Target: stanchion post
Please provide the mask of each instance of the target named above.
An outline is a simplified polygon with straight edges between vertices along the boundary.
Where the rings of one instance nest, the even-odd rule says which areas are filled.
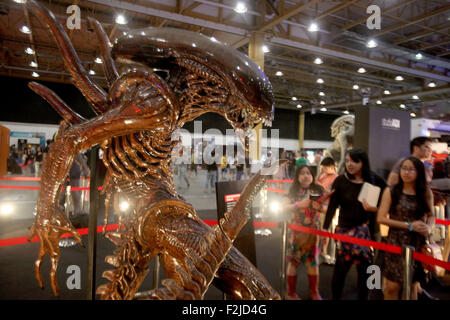
[[[406,245],[402,247],[402,257],[404,270],[403,271],[403,286],[402,299],[405,300],[410,300],[411,295],[412,275],[412,270],[413,262],[412,257],[414,250],[414,248]]]
[[[287,238],[287,223],[288,222],[285,221],[281,222],[282,233],[281,231],[281,266],[280,287],[280,293],[282,298],[285,299],[286,283],[286,260]]]
[[[153,287],[154,289],[158,288],[159,280],[159,272],[160,266],[159,259],[159,255],[158,255],[154,257],[155,261],[154,263],[153,278]]]
[[[96,266],[96,253],[97,245],[96,247],[97,235],[97,213],[99,200],[98,183],[100,177],[97,166],[98,152],[99,148],[97,146],[90,149],[89,154],[90,170],[91,174],[90,181],[90,190],[89,194],[90,198],[88,229],[89,227],[88,240],[88,256],[87,279],[87,300],[95,300]]]

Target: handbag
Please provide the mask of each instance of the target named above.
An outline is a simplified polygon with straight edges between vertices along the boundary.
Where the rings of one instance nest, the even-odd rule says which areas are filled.
[[[439,260],[443,260],[443,256],[441,248],[438,244],[434,243],[429,243],[431,242],[427,239],[425,244],[423,245],[421,249],[421,253],[429,257],[431,257]],[[422,262],[422,265],[424,269],[439,277],[443,277],[445,273],[445,269],[436,265],[432,265]]]

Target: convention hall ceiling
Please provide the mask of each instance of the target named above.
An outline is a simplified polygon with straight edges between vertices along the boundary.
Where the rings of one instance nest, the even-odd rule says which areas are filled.
[[[446,0],[348,0],[344,1],[328,0],[246,0],[125,0],[44,0],[39,2],[49,8],[64,26],[68,18],[67,8],[75,3],[81,10],[81,28],[67,31],[86,69],[91,71],[91,77],[101,85],[106,85],[102,66],[94,61],[100,55],[95,35],[86,18],[91,15],[102,23],[111,40],[124,35],[128,30],[153,26],[158,27],[167,26],[195,31],[217,39],[247,53],[250,39],[254,33],[263,33],[267,51],[264,55],[264,70],[273,84],[277,107],[317,112],[342,113],[363,107],[363,98],[368,98],[369,105],[409,110],[417,115],[431,118],[450,119],[450,2]],[[57,48],[46,26],[27,9],[22,0],[1,0],[0,5],[0,74],[33,79],[33,72],[42,80],[70,82],[71,78],[65,69]],[[238,1],[246,6],[246,13],[236,11]],[[376,28],[376,8],[380,9],[380,29]],[[120,13],[127,21],[126,25],[115,19]]]

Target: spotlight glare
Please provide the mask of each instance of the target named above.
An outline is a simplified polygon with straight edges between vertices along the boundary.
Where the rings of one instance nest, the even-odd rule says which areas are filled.
[[[350,111],[346,110],[342,112],[347,115],[350,113],[348,112]]]
[[[327,108],[324,107],[319,110],[324,112],[327,111]]]
[[[325,101],[320,101],[321,106],[322,105],[325,105],[326,104]]]
[[[119,206],[121,211],[123,211],[123,212],[128,210],[129,207],[129,203],[126,201],[122,201]]]
[[[416,117],[416,114],[413,112],[411,112],[410,115],[412,117]]]
[[[319,92],[319,96],[325,96],[325,93],[323,92]]]
[[[263,52],[266,53],[270,52],[269,48],[265,45],[263,45],[262,48]]]
[[[381,100],[377,100],[376,103],[376,104],[381,105],[382,103],[382,101]]]
[[[128,22],[124,15],[120,14],[115,18],[115,22],[118,24],[119,24],[123,25],[128,23]]]
[[[293,102],[294,101],[297,101],[297,97],[293,96],[295,97],[292,97]]]
[[[417,95],[413,95],[412,98],[412,99],[417,100],[419,100],[419,97]]]
[[[7,216],[11,214],[13,211],[13,206],[9,204],[3,204],[2,206],[1,204],[0,210],[0,214],[4,215],[2,216]]]
[[[274,201],[270,203],[270,208],[273,213],[277,214],[280,208],[280,204],[278,202]]]
[[[248,9],[247,8],[245,4],[241,2],[239,2],[234,9],[235,12],[239,13],[243,13],[247,12]]]
[[[319,28],[317,24],[313,22],[314,23],[311,23],[308,29],[309,32],[316,32],[320,29]]]
[[[89,73],[91,75],[95,75],[96,74],[94,70],[90,70]]]
[[[372,39],[368,41],[366,45],[369,48],[374,48],[378,46],[378,43],[374,40]]]

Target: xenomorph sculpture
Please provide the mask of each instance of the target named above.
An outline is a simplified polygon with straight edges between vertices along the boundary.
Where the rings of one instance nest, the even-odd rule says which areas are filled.
[[[331,126],[331,136],[335,139],[332,145],[327,148],[324,153],[324,156],[328,156],[333,158],[338,164],[338,173],[341,174],[343,173],[345,160],[344,156],[346,151],[352,148],[353,144],[354,132],[354,115],[344,115],[334,120]]]
[[[255,194],[264,184],[265,176],[255,175],[243,191],[237,205],[214,227],[209,227],[198,217],[193,207],[176,193],[171,170],[172,132],[205,112],[214,112],[223,116],[237,130],[248,130],[261,121],[270,126],[273,115],[273,97],[270,82],[256,64],[243,54],[220,43],[198,34],[177,29],[151,28],[133,31],[117,40],[112,47],[99,22],[90,20],[100,41],[104,69],[110,87],[107,93],[90,80],[64,30],[52,13],[34,1],[30,0],[26,3],[38,17],[48,25],[60,49],[65,65],[70,72],[76,85],[98,116],[88,120],[71,110],[54,92],[43,86],[33,82],[29,86],[50,103],[65,120],[43,165],[41,186],[37,206],[37,216],[29,237],[38,236],[42,244],[35,265],[35,273],[41,288],[43,284],[40,269],[43,257],[48,253],[51,260],[50,280],[54,294],[59,295],[56,274],[60,254],[57,242],[63,233],[70,232],[80,244],[81,237],[57,205],[62,183],[68,172],[74,157],[80,151],[100,143],[104,155],[103,161],[108,170],[104,187],[107,195],[105,204],[107,208],[112,194],[119,194],[128,198],[133,206],[123,219],[124,231],[112,232],[105,235],[118,246],[113,255],[105,258],[115,268],[102,274],[109,282],[96,289],[101,299],[201,299],[213,280],[226,293],[241,299],[279,299],[280,297],[258,270],[231,244],[249,217],[249,206]],[[166,277],[162,287],[139,293],[137,291],[149,270],[148,264],[157,254],[160,258]],[[118,76],[113,58],[129,69]],[[163,77],[153,69],[165,70]]]

